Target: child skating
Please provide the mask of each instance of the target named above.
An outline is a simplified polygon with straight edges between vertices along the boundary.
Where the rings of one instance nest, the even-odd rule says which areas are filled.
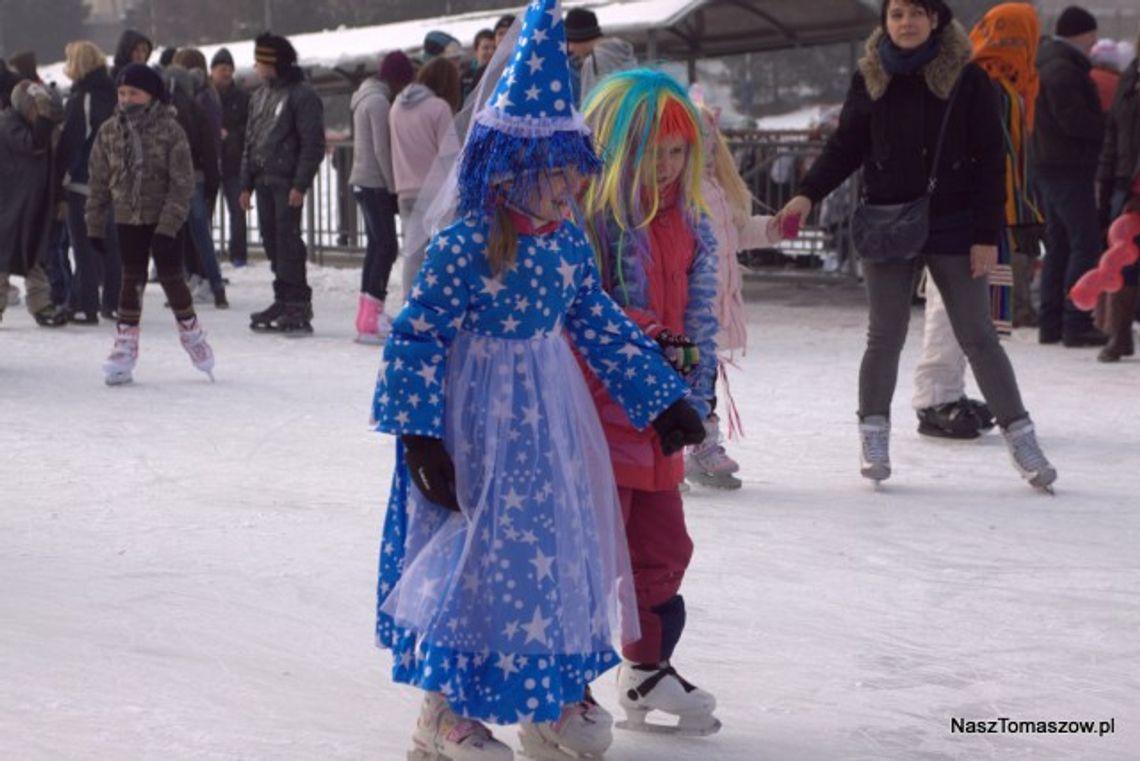
[[[85,211],[88,231],[104,231],[110,213],[115,220],[122,260],[122,283],[114,348],[102,367],[107,385],[130,384],[138,357],[143,292],[147,282],[149,260],[152,254],[159,279],[176,320],[180,341],[195,367],[213,378],[214,356],[196,316],[189,289],[183,278],[181,254],[174,238],[186,220],[194,187],[194,174],[187,139],[169,107],[163,103],[164,89],[160,76],[144,64],[130,64],[118,75],[118,104],[114,117],[106,121],[98,132],[90,158],[90,194]],[[100,252],[106,247],[102,238],[92,237],[92,246]]]
[[[612,741],[611,717],[590,698],[587,684],[618,663],[612,640],[635,641],[639,637],[629,557],[606,442],[570,340],[638,427],[653,426],[673,452],[704,437],[700,418],[683,399],[689,392],[658,349],[601,289],[592,251],[582,230],[564,219],[577,178],[599,168],[588,132],[571,104],[560,7],[555,0],[532,3],[524,21],[518,50],[468,136],[458,173],[459,218],[431,239],[424,264],[387,343],[372,412],[380,430],[401,436],[380,556],[377,642],[393,652],[393,678],[427,692],[408,758],[417,761],[498,761],[514,758],[511,749],[493,736],[486,724],[521,724],[520,741],[531,758],[599,758]]]
[[[583,111],[606,161],[602,174],[593,179],[583,198],[590,232],[600,260],[603,286],[647,335],[664,348],[678,374],[692,390],[690,400],[704,421],[710,413],[717,371],[715,302],[717,289],[716,243],[708,224],[700,188],[703,169],[699,117],[683,88],[668,75],[645,68],[611,75],[593,90]],[[686,528],[680,486],[684,472],[683,456],[670,452],[652,432],[638,431],[602,386],[595,382],[591,387],[605,430],[621,499],[636,587],[641,639],[624,647],[617,694],[630,728],[702,734],[718,731],[714,696],[682,679],[670,663],[685,622],[685,604],[678,592],[693,550]],[[649,724],[646,717],[654,710],[679,717],[676,724]]]

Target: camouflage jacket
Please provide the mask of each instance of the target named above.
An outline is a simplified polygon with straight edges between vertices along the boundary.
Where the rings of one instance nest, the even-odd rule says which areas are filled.
[[[100,128],[93,146],[89,163],[90,193],[86,207],[86,223],[89,231],[103,231],[109,212],[117,224],[134,225],[157,225],[155,233],[173,237],[186,221],[195,184],[195,178],[188,141],[171,108],[162,104],[152,106],[132,121],[119,109]]]

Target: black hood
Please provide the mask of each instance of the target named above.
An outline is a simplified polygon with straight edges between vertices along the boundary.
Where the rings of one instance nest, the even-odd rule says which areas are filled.
[[[134,49],[141,43],[146,43],[153,53],[154,46],[151,40],[140,32],[130,29],[124,31],[118,43],[113,61],[116,68],[121,68],[131,63],[131,56]]]

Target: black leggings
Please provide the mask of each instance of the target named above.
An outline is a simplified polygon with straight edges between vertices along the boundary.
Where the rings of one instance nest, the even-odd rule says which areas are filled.
[[[123,274],[119,306],[119,321],[128,325],[138,325],[141,319],[142,296],[146,286],[155,226],[121,225],[117,226],[121,253]],[[154,259],[159,281],[175,316],[180,321],[195,317],[191,294],[183,276],[181,251],[177,245],[154,250]]]

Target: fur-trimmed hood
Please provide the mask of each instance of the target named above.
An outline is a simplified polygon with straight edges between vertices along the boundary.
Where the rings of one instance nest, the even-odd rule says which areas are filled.
[[[927,85],[933,94],[943,100],[947,100],[960,73],[972,57],[972,44],[965,29],[956,21],[952,21],[950,26],[943,31],[937,57],[922,69]],[[865,80],[867,91],[872,101],[879,100],[887,91],[892,76],[883,67],[878,48],[885,32],[881,27],[875,30],[865,42],[864,55],[858,62],[858,68]]]

